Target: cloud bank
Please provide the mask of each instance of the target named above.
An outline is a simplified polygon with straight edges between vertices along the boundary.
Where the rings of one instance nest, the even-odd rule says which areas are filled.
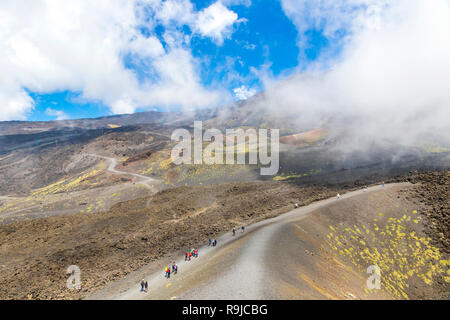
[[[333,46],[323,52],[322,58],[294,76],[266,90],[264,104],[275,110],[298,115],[300,124],[321,125],[326,120],[339,119],[342,125],[352,129],[355,135],[392,139],[400,142],[413,143],[427,134],[436,134],[450,141],[450,40],[450,0],[425,1],[419,0],[378,1],[372,0],[325,0],[314,2],[299,0],[283,0],[282,5],[287,16],[291,18],[299,32],[298,46],[302,49],[307,41],[306,31],[312,29],[322,30]],[[341,53],[330,60],[329,52],[335,52],[337,46]]]
[[[227,8],[219,1],[200,11],[196,11],[189,0],[102,0],[98,1],[82,0],[66,2],[55,0],[30,0],[26,1],[0,1],[0,51],[2,55],[0,62],[0,120],[24,119],[34,106],[34,102],[27,92],[48,93],[67,90],[80,93],[80,98],[90,101],[98,101],[110,107],[113,113],[132,113],[138,108],[163,107],[180,107],[184,109],[211,106],[231,98],[224,90],[203,86],[198,70],[198,62],[193,56],[189,47],[190,36],[207,37],[219,45],[233,32],[233,25],[239,21],[237,14]],[[161,24],[165,29],[162,39],[155,36],[153,30]],[[134,69],[126,64],[139,65],[145,74],[140,74]],[[188,27],[192,32],[183,33],[183,27]]]

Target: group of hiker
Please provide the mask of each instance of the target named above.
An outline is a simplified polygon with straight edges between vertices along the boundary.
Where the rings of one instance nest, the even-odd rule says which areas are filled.
[[[236,231],[233,227],[232,231],[232,235],[235,236],[236,232]],[[241,232],[243,233],[245,230],[245,226],[241,226]]]
[[[175,261],[171,266],[165,267],[165,278],[168,279],[170,278],[171,274],[177,274],[178,270],[178,266]],[[190,261],[192,257],[198,258],[199,254],[198,249],[192,248],[192,249],[185,253],[185,261]],[[144,278],[141,282],[141,291],[146,292],[148,291],[148,283]],[[213,247],[217,246],[217,240],[215,239],[208,239],[208,246],[213,246]],[[240,227],[242,234],[245,230],[245,226]],[[232,232],[233,236],[235,235],[236,231],[233,227]]]
[[[165,276],[167,279],[170,278],[171,273],[176,274],[177,274],[178,268],[177,263],[173,262],[172,266],[166,267],[165,270]],[[185,261],[190,261],[192,256],[196,258],[199,256],[198,251],[198,249],[192,248],[192,249],[185,253]],[[147,292],[148,290],[148,283],[147,281],[143,279],[140,284],[141,284],[141,291],[143,291]],[[217,244],[217,240],[215,239],[208,239],[208,246],[213,246],[214,248]],[[363,191],[367,191],[368,188],[365,184],[362,188]],[[235,236],[236,232],[235,228],[233,228],[232,231],[232,235]],[[245,230],[245,226],[240,227],[242,234]],[[336,196],[338,200],[342,197],[341,196],[338,192]],[[295,208],[299,208],[299,204],[295,202],[294,206]],[[384,180],[382,183],[382,188],[386,187],[385,186]]]
[[[193,257],[197,258],[198,256],[198,249],[194,249],[194,248],[189,251],[185,253],[185,261],[190,261],[191,259],[191,257]]]
[[[171,272],[174,274],[177,274],[178,268],[178,266],[175,261],[174,261],[172,265],[173,266],[166,267],[165,270],[165,276],[167,279],[170,278]]]

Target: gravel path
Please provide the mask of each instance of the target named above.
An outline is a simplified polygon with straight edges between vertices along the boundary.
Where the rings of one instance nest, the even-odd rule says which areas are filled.
[[[95,154],[86,154],[84,155],[89,156],[101,158],[107,160],[109,163],[107,170],[113,173],[120,175],[124,175],[133,176],[141,180],[140,183],[144,185],[156,193],[157,191],[154,185],[154,184],[159,181],[150,177],[130,172],[122,171],[116,169],[118,165],[118,163],[117,159],[109,157],[99,155]]]

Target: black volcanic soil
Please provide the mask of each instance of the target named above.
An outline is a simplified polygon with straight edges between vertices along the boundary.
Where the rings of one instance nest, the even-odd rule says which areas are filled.
[[[450,171],[436,171],[426,173],[420,172],[416,172],[407,178],[407,181],[414,183],[419,183],[413,192],[409,196],[409,198],[419,198],[421,203],[426,205],[429,209],[424,213],[427,221],[425,233],[432,238],[433,244],[438,247],[447,254],[450,254]]]
[[[138,127],[134,126],[115,128],[84,129],[76,128],[72,129],[68,128],[53,129],[38,133],[7,135],[0,135],[0,195],[16,195],[25,196],[30,194],[31,190],[47,186],[56,182],[61,179],[76,175],[96,165],[102,160],[90,157],[78,162],[74,161],[77,156],[87,153],[94,153],[119,159],[123,157],[133,157],[147,151],[154,152],[164,148],[169,140],[165,135],[165,131],[156,126],[150,125],[142,125]]]

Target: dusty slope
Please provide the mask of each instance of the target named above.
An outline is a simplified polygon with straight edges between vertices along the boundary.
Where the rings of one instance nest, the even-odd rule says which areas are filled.
[[[390,188],[386,186],[372,192],[364,192],[357,196],[344,201],[340,200],[326,207],[319,208],[305,218],[280,228],[273,238],[273,271],[278,270],[283,275],[275,287],[279,298],[313,298],[317,299],[328,298],[333,299],[351,298],[374,299],[387,297],[397,299],[436,299],[445,298],[449,291],[449,278],[445,281],[448,270],[449,256],[430,243],[430,239],[425,235],[426,220],[420,217],[429,209],[410,199],[406,199],[406,195],[413,190],[413,186],[401,186]],[[381,270],[381,291],[369,291],[366,285],[367,269],[371,265],[378,265]],[[309,290],[298,290],[306,287]]]
[[[108,163],[101,163],[95,168],[82,175],[62,180],[52,185],[36,190],[29,197],[0,197],[0,223],[7,223],[64,214],[77,213],[93,213],[107,210],[117,203],[146,196],[150,196],[158,191],[161,187],[159,181],[149,177],[130,172],[121,171],[122,165],[119,169],[118,161],[114,158],[93,154],[82,154],[79,158],[83,159],[87,158],[102,159]]]
[[[174,189],[161,192],[151,199],[147,198],[118,204],[110,211],[98,214],[78,215],[55,217],[0,226],[0,297],[5,298],[75,298],[82,297],[128,274],[153,261],[158,261],[151,264],[157,266],[163,260],[158,260],[166,254],[178,254],[189,247],[203,243],[209,237],[229,231],[231,227],[269,218],[290,210],[293,202],[308,204],[315,200],[322,199],[335,195],[335,191],[324,187],[299,188],[285,183],[241,183]],[[420,204],[429,209],[425,199],[439,198],[448,191],[448,183],[439,184],[432,181],[448,176],[448,172],[432,174],[415,174],[407,178],[414,181],[429,180],[427,189],[423,190],[417,185],[403,196],[399,194],[400,202],[411,203],[419,209]],[[83,271],[83,288],[81,292],[69,292],[65,287],[66,276],[65,271],[70,264],[78,264]],[[438,224],[449,217],[444,204],[442,212],[439,206],[434,216]],[[427,224],[429,210],[418,211]],[[433,241],[446,245],[441,240],[432,233]],[[444,240],[449,238],[448,233],[444,230]],[[406,179],[398,177],[399,182]]]
[[[219,246],[215,248],[207,247],[200,248],[201,256],[190,262],[184,262],[181,256],[177,260],[181,271],[167,280],[162,275],[161,269],[151,273],[152,265],[142,276],[149,280],[150,291],[146,293],[139,292],[137,278],[130,277],[119,286],[112,286],[91,297],[105,299],[279,299],[391,299],[401,298],[438,299],[446,296],[447,289],[444,283],[439,283],[448,268],[441,268],[440,273],[429,265],[417,266],[422,256],[427,256],[428,247],[415,256],[410,252],[405,253],[388,242],[390,236],[359,234],[359,240],[368,242],[367,249],[359,243],[352,245],[359,253],[377,249],[381,252],[388,249],[397,254],[403,252],[408,259],[408,264],[402,265],[399,256],[385,264],[381,261],[364,261],[361,266],[352,263],[345,254],[341,255],[329,250],[326,240],[331,229],[330,224],[349,225],[357,230],[371,224],[377,218],[381,227],[389,223],[382,223],[395,219],[399,219],[406,214],[418,219],[417,204],[408,201],[394,199],[412,188],[411,184],[397,184],[369,188],[367,191],[359,190],[346,194],[339,199],[333,198],[317,202],[271,219],[265,220],[247,227],[246,233],[234,237],[229,234],[219,237]],[[378,290],[368,290],[366,268],[376,262],[382,269],[382,288]],[[423,236],[423,222],[412,223],[406,224],[409,232],[414,232],[419,236]],[[432,283],[423,281],[420,275],[432,271]],[[440,261],[446,261],[444,255],[440,255],[438,260],[433,261],[433,266],[440,266]],[[403,273],[411,273],[408,279],[391,277]],[[408,238],[402,238],[400,242],[404,245],[415,242]],[[387,253],[382,258],[392,258]],[[167,258],[166,265],[171,262]]]
[[[328,197],[336,193],[326,188],[299,188],[285,184],[275,183],[245,183],[241,184],[227,184],[189,188],[185,187],[162,191],[153,197],[120,203],[107,212],[97,214],[58,216],[9,224],[0,226],[0,298],[26,298],[30,295],[37,299],[64,298],[77,298],[104,286],[108,282],[120,278],[144,265],[161,257],[165,254],[178,251],[195,244],[203,243],[208,237],[230,230],[232,226],[259,220],[285,212],[291,208],[294,201],[305,203]],[[69,292],[65,286],[66,280],[65,269],[72,264],[78,265],[83,273],[83,288],[81,292]]]
[[[121,127],[113,129],[95,128],[88,129],[72,128],[61,128],[42,133],[13,135],[0,135],[0,186],[0,195],[13,195],[28,196],[33,190],[51,185],[61,180],[70,178],[94,168],[102,159],[81,156],[87,153],[93,153],[122,160],[127,157],[132,157],[145,151],[154,152],[164,148],[169,140],[166,130],[170,133],[172,128],[163,128],[153,125],[142,125],[138,127]]]

